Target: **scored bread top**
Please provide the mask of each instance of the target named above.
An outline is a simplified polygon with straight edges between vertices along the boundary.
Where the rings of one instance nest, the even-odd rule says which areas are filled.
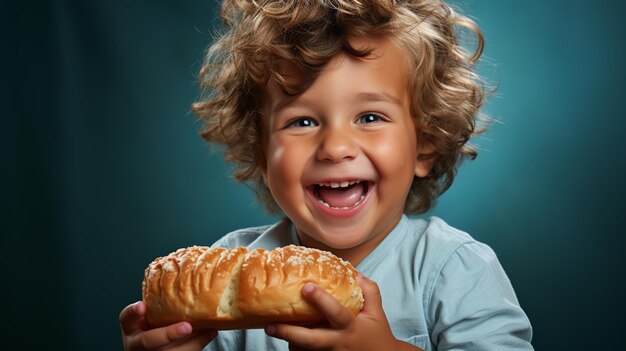
[[[235,317],[218,310],[223,293],[231,280],[233,272],[238,271],[242,261],[248,250],[244,248],[227,249],[221,248],[212,249],[207,247],[194,246],[194,247],[180,249],[166,256],[155,259],[146,269],[142,286],[143,298],[148,307],[147,321],[153,325],[164,325],[173,323],[183,320],[193,320],[198,318],[221,319],[231,320]]]
[[[362,292],[356,280],[357,272],[351,264],[326,251],[291,245],[269,251],[260,248],[250,251],[243,247],[230,249],[196,246],[180,249],[164,257],[157,258],[146,268],[142,287],[143,299],[147,306],[147,320],[151,326],[161,326],[185,320],[196,326],[226,329],[261,328],[266,324],[273,322],[314,323],[326,320],[315,308],[301,297],[302,287],[308,282],[312,282],[325,289],[354,315],[361,310],[363,302]]]
[[[346,261],[342,260],[328,252],[294,245],[269,251],[262,249],[256,249],[247,254],[242,266],[238,304],[241,312],[248,315],[271,316],[289,316],[295,313],[296,317],[302,319],[305,315],[313,321],[323,318],[318,311],[301,297],[302,288],[306,282],[312,282],[323,288],[332,295],[354,315],[359,312],[362,306],[362,297],[360,288],[356,281],[357,271]]]

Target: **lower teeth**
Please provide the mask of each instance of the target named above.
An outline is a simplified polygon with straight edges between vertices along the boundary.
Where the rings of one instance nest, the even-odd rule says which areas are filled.
[[[354,204],[352,206],[340,207],[335,207],[331,206],[327,203],[322,200],[323,199],[318,199],[319,202],[326,207],[333,209],[339,209],[343,210],[348,209],[354,207],[358,205],[362,202],[365,197],[364,195],[361,195],[360,199]]]

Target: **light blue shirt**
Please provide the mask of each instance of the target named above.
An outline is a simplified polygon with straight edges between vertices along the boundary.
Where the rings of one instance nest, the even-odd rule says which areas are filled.
[[[364,275],[377,282],[382,294],[383,307],[395,337],[425,350],[533,350],[530,342],[532,334],[530,322],[520,306],[510,282],[492,250],[486,245],[475,240],[466,233],[453,228],[437,217],[426,220],[404,216],[391,233],[366,257],[355,267]],[[276,247],[292,244],[301,245],[290,220],[285,219],[274,225],[238,230],[227,235],[213,245],[221,247],[245,246],[251,249],[261,247],[270,250]],[[221,331],[216,339],[206,347],[205,351],[224,351],[239,350],[243,351],[288,350],[287,342],[266,336],[262,329],[253,330]]]

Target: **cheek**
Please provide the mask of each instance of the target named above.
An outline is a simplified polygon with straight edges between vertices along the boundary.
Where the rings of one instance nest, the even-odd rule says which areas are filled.
[[[268,185],[271,188],[274,183],[280,182],[280,179],[283,178],[282,173],[283,173],[284,163],[285,149],[281,147],[273,145],[269,147],[266,155],[267,159],[266,163],[267,165],[266,174]]]
[[[304,167],[304,159],[296,148],[291,145],[273,145],[268,148],[267,157],[266,183],[274,199],[281,209],[289,216],[294,214],[302,202],[302,183],[301,181]]]
[[[394,134],[383,138],[373,149],[377,156],[376,157],[380,165],[380,171],[385,177],[406,178],[412,182],[415,166],[417,161],[416,142],[408,135],[402,135]]]
[[[274,192],[275,189],[291,185],[292,183],[300,178],[298,168],[298,159],[296,150],[293,148],[278,144],[268,146],[267,159],[266,179],[268,187]]]

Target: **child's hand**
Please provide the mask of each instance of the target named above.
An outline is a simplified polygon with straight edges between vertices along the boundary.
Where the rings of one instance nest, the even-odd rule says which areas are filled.
[[[202,330],[194,332],[191,325],[187,322],[182,322],[159,328],[149,329],[145,319],[146,307],[144,303],[139,301],[124,308],[120,314],[119,319],[122,330],[124,349],[128,351],[160,350],[165,348],[169,351],[199,351],[218,335],[216,330]]]
[[[378,351],[383,350],[389,351],[402,350],[420,350],[396,339],[393,335],[382,307],[382,301],[379,288],[376,283],[359,274],[359,283],[363,291],[365,301],[362,311],[355,317],[326,291],[309,282],[303,289],[303,294],[305,298],[319,309],[326,317],[331,326],[324,328],[309,328],[285,324],[267,325],[266,334],[288,341],[290,351],[303,350],[325,350],[342,351],[357,350],[361,351],[374,350]]]

